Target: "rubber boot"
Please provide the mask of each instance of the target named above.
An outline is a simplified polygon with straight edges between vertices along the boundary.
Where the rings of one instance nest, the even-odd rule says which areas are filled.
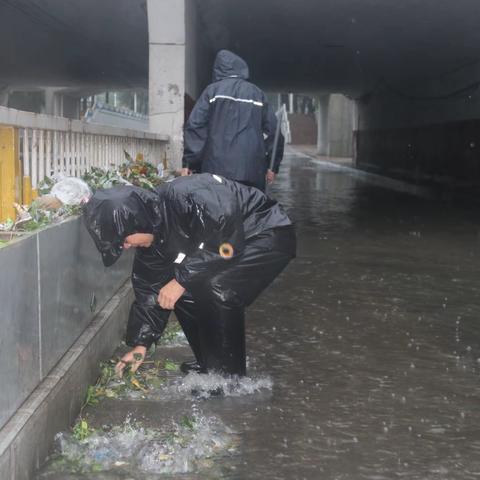
[[[228,306],[214,300],[208,303],[203,303],[198,305],[200,310],[199,321],[199,334],[204,367],[209,372],[213,371],[224,374],[242,376],[246,376],[246,367],[244,306]]]
[[[206,369],[201,366],[196,359],[191,359],[193,360],[186,361],[182,363],[181,362],[180,368],[181,372],[185,374],[187,374],[191,372],[198,373],[206,373]]]

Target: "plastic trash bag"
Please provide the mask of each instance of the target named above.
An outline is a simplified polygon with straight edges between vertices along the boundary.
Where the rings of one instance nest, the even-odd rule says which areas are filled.
[[[73,177],[65,177],[61,179],[52,187],[51,194],[57,198],[65,205],[79,205],[89,200],[92,194],[92,193],[87,183],[80,179]]]

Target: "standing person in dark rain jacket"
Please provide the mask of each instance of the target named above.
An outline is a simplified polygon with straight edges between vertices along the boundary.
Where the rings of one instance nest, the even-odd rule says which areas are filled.
[[[283,137],[280,138],[280,145],[272,169],[269,168],[277,120],[267,101],[265,93],[255,85],[247,81],[249,74],[248,66],[242,58],[227,50],[222,50],[217,54],[213,69],[213,81],[202,93],[188,119],[184,134],[183,175],[193,171],[214,173],[264,191],[266,180],[271,183],[278,171],[283,152]]]
[[[201,174],[177,179],[161,186],[154,193],[137,187],[123,186],[97,191],[84,208],[84,220],[106,266],[112,265],[126,248],[137,247],[132,274],[132,281],[136,299],[131,308],[127,329],[126,344],[134,348],[116,366],[120,374],[128,363],[134,371],[141,364],[148,348],[159,340],[167,323],[170,311],[174,310],[192,349],[197,363],[185,366],[203,372],[215,371],[233,375],[246,375],[244,311],[286,266],[295,255],[295,233],[290,220],[279,204],[256,189],[210,174]],[[140,353],[142,361],[135,358]]]

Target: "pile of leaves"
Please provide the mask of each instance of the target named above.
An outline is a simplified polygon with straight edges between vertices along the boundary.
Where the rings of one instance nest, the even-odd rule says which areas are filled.
[[[4,223],[0,223],[0,232],[30,232],[54,223],[56,223],[70,216],[81,214],[81,206],[75,206],[63,205],[59,208],[55,209],[44,208],[41,204],[40,200],[34,200],[30,206],[23,206],[16,204],[17,216],[15,220],[7,219]]]
[[[88,386],[84,407],[97,405],[102,398],[118,398],[126,393],[134,391],[143,393],[147,393],[151,390],[160,388],[166,378],[166,372],[178,371],[178,364],[168,360],[160,360],[144,361],[141,367],[136,372],[132,372],[127,366],[122,378],[118,378],[115,371],[115,366],[118,360],[112,359],[108,361],[100,364],[100,375],[95,385]]]
[[[158,171],[156,167],[148,162],[142,160],[138,161],[124,163],[119,169],[119,173],[123,179],[136,186],[147,189],[152,190],[165,181],[158,175]]]
[[[90,171],[85,173],[82,178],[89,186],[94,191],[101,188],[109,188],[115,185],[122,184],[129,184],[152,190],[165,181],[164,176],[160,176],[158,168],[154,165],[144,160],[142,155],[138,155],[135,160],[124,150],[126,162],[121,165],[117,170],[113,169],[107,170],[97,167],[92,167]],[[167,170],[165,161],[161,166],[163,171]]]
[[[83,174],[82,178],[89,186],[94,192],[99,189],[110,188],[116,185],[123,184],[127,183],[121,176],[118,171],[114,170],[105,170],[101,168],[97,167],[92,167],[89,171]]]
[[[38,190],[40,197],[29,206],[15,205],[17,212],[16,220],[9,219],[5,222],[0,224],[0,232],[30,232],[62,220],[67,217],[81,213],[81,206],[77,205],[73,206],[63,205],[50,206],[41,201],[49,196],[52,189],[56,182],[55,179],[46,177],[39,185]],[[140,154],[135,161],[127,152],[124,152],[126,161],[117,169],[106,170],[98,167],[93,167],[81,177],[89,186],[94,193],[97,189],[109,188],[121,184],[129,184],[152,190],[165,181],[165,177],[160,177],[156,166],[144,160]],[[162,164],[164,170],[167,164]]]

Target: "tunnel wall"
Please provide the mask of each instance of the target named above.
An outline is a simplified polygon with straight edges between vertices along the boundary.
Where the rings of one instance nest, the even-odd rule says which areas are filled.
[[[480,186],[480,95],[475,91],[461,93],[448,98],[441,98],[446,89],[437,87],[427,90],[430,94],[420,93],[407,97],[389,92],[382,92],[358,102],[358,129],[355,134],[356,163],[358,167],[376,172],[417,182],[432,182],[458,186]]]
[[[0,303],[2,310],[0,321],[0,376],[4,388],[0,389],[0,430],[9,419],[58,362],[87,327],[98,312],[129,277],[131,269],[131,255],[127,255],[109,269],[104,268],[100,256],[79,217],[19,239],[0,249]]]

